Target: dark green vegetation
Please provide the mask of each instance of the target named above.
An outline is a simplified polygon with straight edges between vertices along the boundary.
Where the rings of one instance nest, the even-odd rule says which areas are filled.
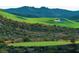
[[[30,18],[19,16],[14,15],[6,12],[2,10],[0,10],[0,52],[63,52],[76,51],[75,41],[78,41],[79,39],[79,28],[78,24],[79,24],[78,22],[66,19],[64,19],[59,21],[60,18]],[[31,45],[34,43],[36,45]],[[68,48],[71,46],[73,48]],[[63,46],[67,46],[66,48]],[[32,48],[32,49],[29,48],[33,47]],[[30,42],[30,46],[29,44]],[[77,52],[79,52],[78,50]],[[70,42],[72,43],[69,43]],[[38,43],[40,44],[37,44]],[[12,45],[14,46],[11,46]],[[33,50],[35,51],[32,51]]]
[[[24,7],[14,8],[6,9],[5,11],[9,12],[10,13],[11,13],[22,16],[34,18],[40,18],[38,17],[42,18],[40,17],[49,18],[65,18],[77,21],[79,21],[79,11],[73,11],[62,9],[57,8],[53,9],[50,9],[46,7],[37,8],[33,7],[23,6]]]
[[[51,46],[44,46],[40,47],[42,46],[37,47],[39,46],[35,47],[36,46],[30,47],[21,46],[15,47],[17,46],[12,46],[0,45],[0,52],[8,53],[6,52],[11,53],[70,53],[74,52],[75,53],[79,53],[79,45],[77,45],[79,44],[75,45],[75,47],[71,44],[69,45],[57,45],[53,46],[55,45]]]

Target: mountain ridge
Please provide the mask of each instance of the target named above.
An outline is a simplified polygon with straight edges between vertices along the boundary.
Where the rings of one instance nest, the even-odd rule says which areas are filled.
[[[22,16],[34,18],[37,17],[37,18],[42,17],[46,17],[59,18],[66,18],[74,20],[77,20],[79,19],[79,11],[73,11],[62,9],[57,8],[51,9],[50,9],[46,7],[37,8],[33,7],[23,6],[24,7],[14,8],[6,9],[4,10],[10,13]],[[74,19],[74,18],[75,18],[76,19]]]

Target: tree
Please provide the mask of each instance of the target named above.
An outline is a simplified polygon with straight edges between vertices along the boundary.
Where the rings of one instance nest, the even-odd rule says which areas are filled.
[[[76,41],[76,37],[74,33],[72,33],[70,37],[70,40],[72,48],[71,52],[77,52],[77,48]]]
[[[30,42],[31,41],[28,37],[24,37],[23,40],[25,42]]]

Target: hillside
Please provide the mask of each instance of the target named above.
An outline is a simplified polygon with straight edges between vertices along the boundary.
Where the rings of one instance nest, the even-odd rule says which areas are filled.
[[[71,38],[70,37],[74,36],[78,37],[79,31],[78,29],[67,27],[63,27],[66,26],[67,24],[71,24],[70,23],[75,26],[74,24],[76,24],[76,22],[64,19],[66,21],[64,22],[63,23],[57,20],[54,20],[58,18],[27,18],[23,19],[19,18],[15,15],[11,14],[8,13],[3,11],[2,9],[0,12],[0,39],[3,40],[11,40],[15,42],[22,41],[20,42],[24,41],[22,42],[27,41],[48,41],[55,40],[59,40],[67,38],[67,40]],[[52,20],[53,23],[51,23]],[[28,20],[25,20],[26,19]],[[48,22],[50,23],[47,23]],[[54,26],[51,26],[52,25]]]
[[[78,25],[79,23],[68,19],[62,18],[31,18],[19,16],[3,11],[5,10],[0,10],[0,52],[11,52],[9,53],[14,52],[68,52],[68,51],[72,52],[75,46],[73,46],[73,42],[77,41],[75,42],[79,43],[79,27]],[[79,50],[77,51],[78,53],[79,51]],[[72,46],[71,44],[72,42]]]
[[[40,24],[51,25],[52,26],[53,25],[65,27],[75,28],[79,28],[78,24],[79,26],[79,22],[78,22],[71,20],[63,18],[31,18],[25,17],[14,15],[10,13],[6,12],[2,10],[0,10],[0,15],[1,15],[6,18],[8,19],[12,19],[10,20],[21,22],[33,24]]]
[[[33,7],[23,6],[24,7],[14,8],[6,9],[4,10],[10,13],[11,13],[22,16],[34,18],[44,17],[45,18],[51,18],[49,17],[54,18],[65,18],[77,21],[79,21],[79,11],[73,11],[62,9],[54,8],[56,9],[50,9],[45,7],[37,8]]]

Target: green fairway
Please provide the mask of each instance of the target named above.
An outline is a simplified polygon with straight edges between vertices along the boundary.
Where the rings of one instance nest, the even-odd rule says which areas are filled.
[[[45,41],[43,42],[24,42],[20,43],[8,44],[11,46],[16,46],[17,47],[22,46],[29,47],[42,46],[50,46],[61,45],[70,44],[70,42],[64,41]]]
[[[53,25],[64,27],[75,28],[79,28],[79,22],[74,21],[66,19],[64,19],[64,22],[56,22],[55,20],[59,18],[28,18],[25,22],[33,24],[42,24],[54,26]]]
[[[45,41],[41,42],[25,42],[17,43],[9,44],[9,46],[13,46],[17,47],[22,46],[29,47],[33,47],[46,46],[53,46],[62,45],[71,44],[71,42],[67,41]],[[77,43],[78,45],[79,41],[76,41],[76,45]]]
[[[64,27],[75,28],[79,28],[79,22],[73,21],[68,19],[64,19],[64,22],[60,22],[54,21],[59,18],[30,18],[19,16],[14,15],[6,12],[2,10],[0,10],[0,15],[1,15],[6,18],[9,19],[13,20],[14,21],[23,22],[33,24],[43,24],[52,26],[55,25]]]

